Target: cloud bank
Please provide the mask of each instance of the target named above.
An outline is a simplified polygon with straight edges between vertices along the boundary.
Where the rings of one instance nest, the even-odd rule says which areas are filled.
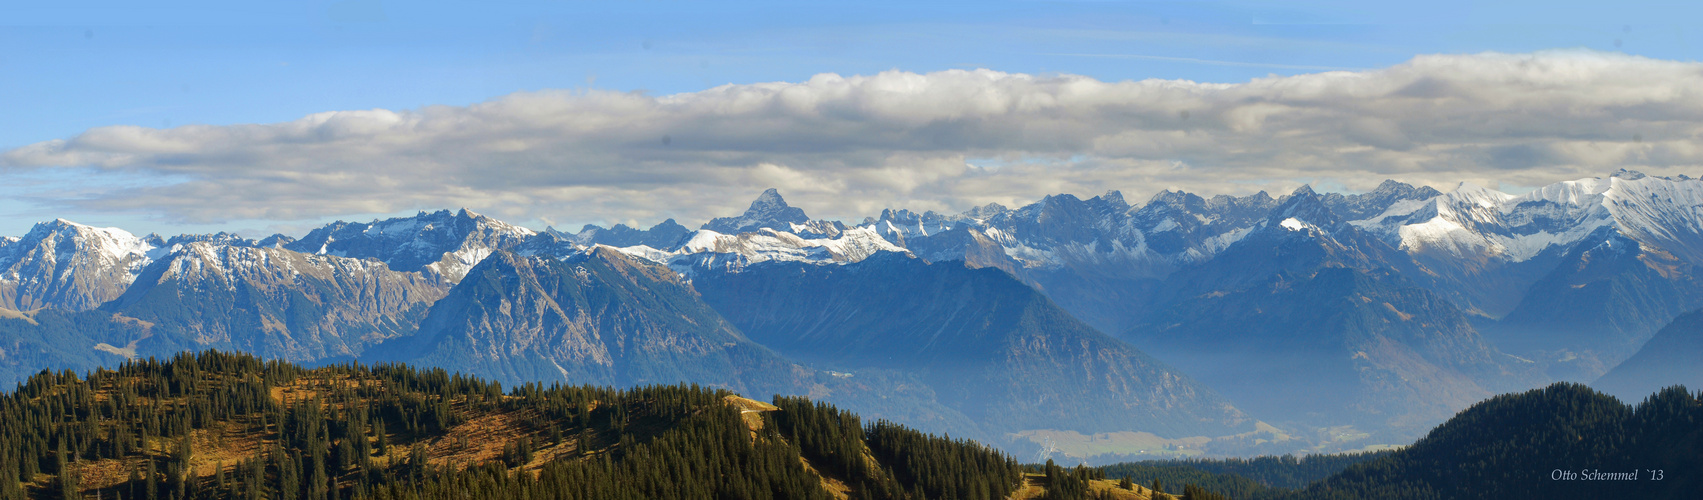
[[[109,126],[0,153],[0,177],[38,169],[70,168],[166,176],[183,182],[118,189],[67,202],[80,209],[155,213],[172,220],[203,223],[235,219],[297,220],[314,217],[465,206],[515,220],[652,223],[671,216],[689,224],[737,212],[762,188],[775,187],[814,216],[857,219],[888,206],[955,211],[989,202],[1018,203],[1055,193],[1093,194],[1119,188],[1136,199],[1172,186],[1205,194],[1284,190],[1308,181],[1366,190],[1387,177],[1447,189],[1463,179],[1493,185],[1534,186],[1626,167],[1661,173],[1703,172],[1703,65],[1600,52],[1566,51],[1523,54],[1430,55],[1382,69],[1270,77],[1232,84],[1166,80],[1106,82],[1083,76],[1013,74],[987,70],[916,73],[892,71],[866,76],[817,75],[806,81],[726,85],[692,93],[663,96],[595,90],[520,92],[466,107],[323,112],[285,123],[169,128]]]

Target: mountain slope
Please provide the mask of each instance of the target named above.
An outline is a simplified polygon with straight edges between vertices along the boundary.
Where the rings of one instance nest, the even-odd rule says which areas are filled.
[[[1703,280],[1698,279],[1695,266],[1606,226],[1577,244],[1550,273],[1532,285],[1517,307],[1485,331],[1506,350],[1550,363],[1550,374],[1561,380],[1590,381],[1628,357],[1674,317],[1703,306]]]
[[[168,356],[182,350],[222,349],[243,352],[274,359],[305,361],[354,356],[387,338],[411,334],[428,307],[447,292],[447,286],[420,273],[392,271],[382,262],[324,255],[311,255],[282,249],[196,243],[174,245],[148,267],[123,295],[99,309],[106,314],[119,314],[151,323],[155,337],[141,344],[141,355]]]
[[[159,242],[137,237],[118,228],[96,228],[58,219],[37,224],[26,235],[0,247],[0,307],[18,310],[28,310],[48,307],[70,310],[84,310],[93,308],[120,295],[149,261],[148,254]]]
[[[91,311],[73,312],[49,309],[25,313],[0,308],[0,390],[9,390],[38,372],[68,370],[84,372],[100,367],[115,366],[134,354],[135,343],[151,337],[150,324],[119,316]]]
[[[737,273],[700,273],[693,283],[709,303],[754,340],[792,358],[836,371],[874,370],[908,373],[930,386],[939,401],[997,433],[1031,429],[1069,429],[1088,433],[1139,430],[1174,436],[1230,434],[1251,424],[1248,418],[1212,392],[1160,362],[1075,320],[1045,297],[997,269],[970,269],[958,264],[931,264],[899,254],[883,253],[852,265],[834,266],[776,262],[750,266]]]
[[[1703,364],[1698,361],[1703,358],[1703,310],[1697,310],[1680,316],[1663,328],[1638,351],[1591,384],[1594,388],[1627,401],[1631,401],[1671,385],[1685,385],[1689,387],[1703,387]]]
[[[1137,326],[1126,333],[1131,342],[1192,371],[1192,375],[1255,414],[1312,427],[1351,425],[1399,442],[1497,391],[1540,382],[1530,370],[1485,342],[1452,303],[1407,280],[1386,264],[1401,258],[1401,253],[1343,222],[1316,194],[1303,188],[1277,207],[1261,225],[1206,263],[1171,274]]]
[[[1696,267],[1703,264],[1703,181],[1687,178],[1659,178],[1623,170],[1605,178],[1590,178],[1556,183],[1516,196],[1464,183],[1453,192],[1419,203],[1397,203],[1381,214],[1355,223],[1414,256],[1427,272],[1407,274],[1471,312],[1500,320],[1486,332],[1518,354],[1561,366],[1555,374],[1571,380],[1589,380],[1630,353],[1661,326],[1681,312],[1703,306],[1703,288],[1694,276]],[[1592,261],[1606,258],[1615,264]]]
[[[1475,405],[1438,427],[1411,446],[1375,460],[1351,466],[1347,470],[1293,494],[1274,496],[1299,499],[1381,499],[1472,498],[1536,499],[1608,497],[1617,498],[1693,498],[1703,482],[1694,472],[1703,467],[1696,450],[1703,446],[1703,431],[1695,423],[1703,419],[1703,402],[1680,387],[1661,391],[1634,408],[1578,384],[1558,384],[1524,393],[1503,395]],[[1636,474],[1636,480],[1616,478]]]
[[[1003,269],[1041,290],[1073,315],[1104,331],[1123,331],[1132,325],[1140,308],[1130,304],[1147,304],[1161,280],[1175,271],[1207,262],[1264,220],[1279,203],[1263,192],[1241,197],[1220,195],[1207,199],[1183,191],[1161,191],[1140,207],[1131,207],[1117,190],[1084,200],[1070,195],[1054,195],[1012,211],[994,204],[955,215],[886,210],[879,220],[869,219],[860,227],[873,227],[884,236],[934,263],[961,259]],[[1434,195],[1435,191],[1388,180],[1371,193],[1347,196],[1334,194],[1324,196],[1320,203],[1352,213],[1381,212],[1392,205]],[[970,228],[988,237],[1005,255],[1003,259],[989,259],[982,246],[968,245],[953,232]]]
[[[808,393],[797,377],[808,377],[808,372],[795,373],[791,364],[747,339],[700,300],[695,292],[668,268],[634,259],[604,246],[566,259],[525,257],[501,250],[475,268],[447,296],[433,305],[416,334],[391,340],[362,358],[371,361],[400,361],[455,370],[514,385],[526,382],[555,382],[622,386],[686,382],[758,393]]]

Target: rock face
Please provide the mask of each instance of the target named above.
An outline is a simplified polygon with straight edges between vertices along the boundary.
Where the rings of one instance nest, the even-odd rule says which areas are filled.
[[[41,308],[52,308],[77,311],[91,309],[120,295],[150,261],[148,253],[156,245],[117,228],[96,228],[59,219],[37,224],[25,235],[0,246],[0,308],[24,311]]]
[[[392,269],[402,271],[419,271],[452,283],[457,282],[472,267],[496,250],[523,243],[537,233],[525,228],[511,225],[463,209],[457,212],[442,211],[367,223],[337,222],[315,230],[299,240],[285,244],[284,248],[300,252],[356,258],[373,258],[385,262]]]
[[[1136,349],[1096,331],[1060,310],[1049,299],[996,269],[971,269],[955,263],[931,264],[900,254],[884,253],[854,264],[840,266],[778,261],[750,266],[737,273],[700,273],[693,283],[713,306],[754,340],[791,358],[854,377],[864,372],[897,373],[921,381],[942,405],[966,416],[994,435],[1032,429],[1073,430],[1086,433],[1138,430],[1169,436],[1226,435],[1251,426],[1251,420],[1207,388]],[[877,406],[869,409],[883,415],[893,410]],[[859,406],[858,400],[837,403]]]
[[[102,307],[101,311],[151,323],[154,337],[141,344],[143,354],[167,355],[182,350],[224,349],[295,361],[311,361],[339,357],[352,357],[384,339],[412,333],[428,307],[447,292],[447,286],[420,273],[395,271],[378,261],[302,253],[281,249],[193,243],[175,245],[146,269],[124,295]]]
[[[1629,404],[1636,404],[1651,394],[1673,385],[1683,385],[1689,388],[1703,387],[1703,364],[1697,361],[1703,358],[1703,310],[1697,310],[1680,316],[1660,330],[1637,352],[1592,383],[1593,387],[1616,397]]]
[[[794,380],[809,375],[760,345],[751,342],[700,300],[695,291],[668,268],[637,260],[603,246],[565,259],[526,257],[500,250],[475,268],[429,311],[417,334],[387,342],[362,359],[374,362],[401,361],[479,375],[511,386],[523,382],[556,382],[624,387],[647,384],[695,383],[761,394],[808,392],[807,385]]]

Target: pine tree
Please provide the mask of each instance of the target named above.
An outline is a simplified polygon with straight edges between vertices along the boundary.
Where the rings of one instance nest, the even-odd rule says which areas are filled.
[[[158,491],[157,472],[155,462],[151,456],[145,457],[146,461],[146,468],[145,477],[146,481],[145,492],[147,500],[157,500],[158,496]]]

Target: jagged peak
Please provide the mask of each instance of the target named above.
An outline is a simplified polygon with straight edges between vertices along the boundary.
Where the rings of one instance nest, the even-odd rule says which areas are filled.
[[[1291,193],[1291,196],[1311,196],[1316,197],[1317,193],[1311,188],[1310,184],[1304,184]]]
[[[1341,222],[1335,212],[1331,210],[1322,198],[1307,185],[1295,190],[1293,194],[1285,197],[1279,206],[1274,209],[1268,219],[1271,225],[1277,225],[1280,221],[1292,218],[1316,227],[1333,227]]]
[[[1414,186],[1403,182],[1392,179],[1386,179],[1379,184],[1372,192],[1375,193],[1385,193],[1402,191],[1405,188],[1413,188]]]
[[[1442,193],[1428,186],[1418,186],[1391,179],[1386,179],[1373,190],[1366,194],[1377,196],[1405,196],[1412,199],[1425,199],[1434,197]]]
[[[282,248],[286,245],[296,240],[295,238],[281,233],[276,233],[256,242],[256,247],[269,248]]]
[[[964,212],[963,215],[977,219],[983,219],[995,216],[1009,211],[1009,208],[998,203],[989,203],[982,206],[972,208]]]
[[[1173,190],[1169,188],[1166,188],[1156,193],[1149,199],[1149,203],[1162,202],[1169,200],[1179,200],[1187,196],[1189,193],[1180,189]]]
[[[1197,195],[1185,191],[1180,189],[1176,190],[1166,189],[1157,193],[1148,201],[1147,205],[1160,205],[1176,207],[1205,203],[1206,200]],[[1219,195],[1215,198],[1235,199],[1227,195]]]
[[[772,187],[764,190],[753,202],[752,206],[755,207],[760,204],[765,205],[777,205],[783,207],[787,206],[785,201],[777,189]]]
[[[1610,174],[1610,178],[1620,178],[1624,180],[1638,180],[1647,177],[1647,175],[1641,172],[1622,168]]]
[[[178,235],[166,240],[162,246],[166,246],[184,243],[197,242],[206,242],[218,244],[226,244],[242,246],[251,246],[256,243],[237,234],[223,231],[217,233],[203,234],[186,234]]]
[[[1128,207],[1128,206],[1120,190],[1109,190],[1096,198],[1102,201],[1118,206]]]
[[[783,227],[796,223],[805,223],[810,220],[806,213],[800,208],[789,206],[776,188],[769,188],[757,197],[743,214],[737,217],[726,217],[716,218],[704,224],[700,229],[708,229],[724,233],[735,233],[753,230],[757,228],[778,226]]]
[[[884,208],[881,213],[877,221],[891,221],[896,222],[905,221],[907,222],[920,220],[926,214],[920,214],[907,209],[900,209]]]

